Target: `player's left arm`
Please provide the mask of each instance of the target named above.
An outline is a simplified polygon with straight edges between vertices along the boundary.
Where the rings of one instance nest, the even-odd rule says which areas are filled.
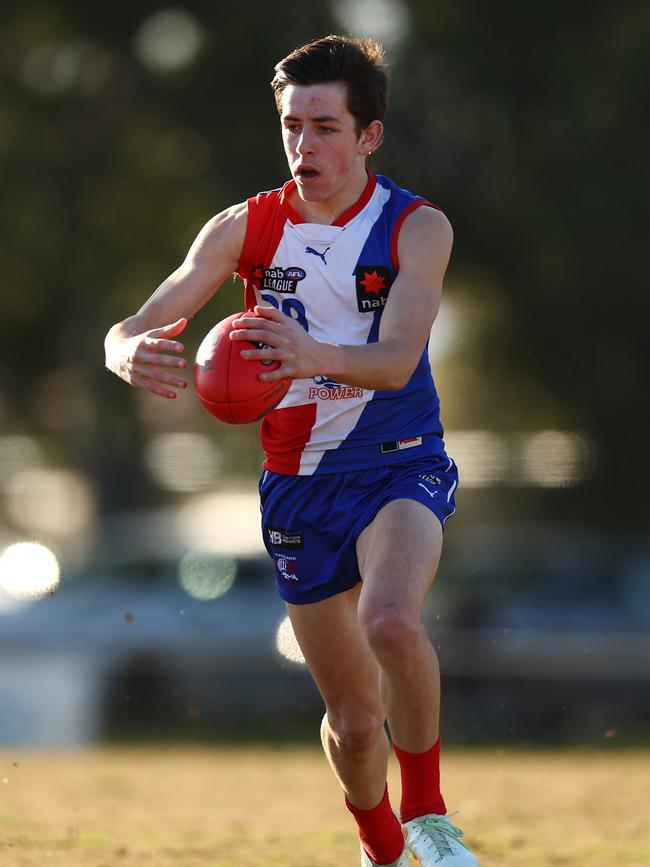
[[[265,320],[263,326],[259,318],[242,317],[235,323],[237,330],[231,335],[232,339],[259,341],[268,345],[266,349],[242,350],[242,357],[277,359],[282,365],[272,372],[261,374],[260,378],[271,381],[285,377],[302,378],[324,375],[338,382],[373,390],[398,390],[404,387],[416,368],[424,349],[440,305],[443,279],[451,252],[453,234],[450,223],[441,212],[423,205],[407,217],[401,229],[398,241],[399,273],[392,285],[382,316],[378,342],[355,346],[319,342],[310,337],[300,325],[274,308],[257,307],[255,312]]]

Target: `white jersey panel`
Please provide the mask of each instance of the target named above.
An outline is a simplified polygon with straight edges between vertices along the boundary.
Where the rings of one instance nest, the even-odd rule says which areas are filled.
[[[358,310],[356,297],[354,269],[369,234],[391,193],[378,184],[369,202],[360,214],[343,227],[306,223],[295,225],[288,220],[269,269],[280,273],[292,269],[302,269],[306,276],[296,282],[295,292],[288,293],[267,288],[255,289],[260,304],[273,303],[291,314],[292,302],[298,302],[304,309],[308,332],[314,339],[347,345],[367,344],[374,317]],[[316,402],[316,420],[309,439],[305,444],[300,466],[300,473],[312,473],[324,452],[338,447],[355,427],[366,404],[375,395],[373,390],[342,386],[323,377],[295,380],[276,409]]]

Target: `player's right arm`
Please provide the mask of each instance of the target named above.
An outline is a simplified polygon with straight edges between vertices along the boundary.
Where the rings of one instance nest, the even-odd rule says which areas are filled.
[[[237,270],[247,226],[247,205],[243,203],[229,208],[209,220],[199,233],[183,262],[155,291],[136,314],[114,325],[107,334],[105,340],[106,367],[131,385],[146,389],[157,395],[171,399],[176,397],[176,390],[187,387],[185,380],[163,368],[187,368],[187,360],[181,356],[171,354],[184,352],[183,344],[174,339],[183,331],[189,319],[210,300],[228,276]]]

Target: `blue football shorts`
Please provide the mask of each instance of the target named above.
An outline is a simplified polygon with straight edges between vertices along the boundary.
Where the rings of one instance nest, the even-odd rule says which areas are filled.
[[[442,525],[456,511],[454,495],[458,484],[458,471],[452,459],[424,457],[400,463],[354,472],[301,476],[263,472],[260,481],[263,538],[267,550],[274,562],[277,587],[282,600],[296,604],[313,603],[350,589],[361,580],[356,553],[356,544],[360,535],[385,505],[397,499],[410,499],[421,503],[434,513]]]

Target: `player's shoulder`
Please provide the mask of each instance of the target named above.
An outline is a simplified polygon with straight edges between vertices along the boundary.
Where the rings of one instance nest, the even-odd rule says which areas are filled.
[[[423,233],[441,240],[448,239],[453,240],[453,229],[450,221],[444,212],[437,207],[424,200],[420,200],[405,218],[401,233]]]
[[[454,239],[454,231],[448,217],[440,210],[423,201],[421,206],[415,208],[407,215],[401,228],[399,240],[401,246],[435,248],[440,250],[451,249]]]
[[[236,263],[244,243],[247,226],[247,211],[246,202],[229,206],[212,217],[204,224],[191,247],[188,256],[195,266],[204,265],[211,267],[218,261],[228,260]]]
[[[378,184],[390,193],[390,200],[394,215],[400,228],[409,221],[411,225],[443,233],[451,231],[451,225],[442,208],[423,197],[402,187],[387,176],[378,174],[376,177]]]
[[[211,244],[221,244],[226,243],[241,247],[245,238],[248,219],[248,210],[246,201],[229,206],[209,219],[202,230],[206,243]]]
[[[397,261],[403,263],[404,268],[415,271],[445,268],[449,260],[453,244],[453,232],[450,222],[442,211],[424,204],[408,213],[401,228],[397,244]]]
[[[223,232],[224,229],[229,228],[235,231],[243,226],[244,232],[246,227],[248,211],[247,202],[243,201],[232,205],[219,212],[209,219],[204,228],[210,233],[217,232]]]

